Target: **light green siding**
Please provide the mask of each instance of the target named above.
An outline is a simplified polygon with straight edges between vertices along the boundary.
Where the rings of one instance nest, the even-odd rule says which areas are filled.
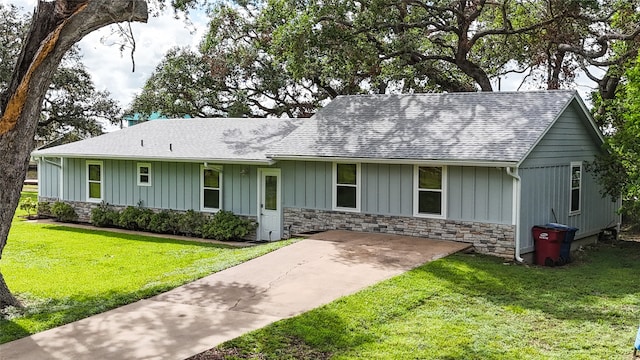
[[[292,207],[329,210],[332,208],[332,162],[295,161],[284,161],[277,164],[282,170],[283,207]]]
[[[596,142],[597,138],[594,132],[590,130],[588,121],[578,106],[574,101],[560,117],[538,144],[530,153],[521,166],[523,168],[539,166],[564,165],[567,163],[567,159],[575,159],[592,160],[594,155],[598,153],[600,149]]]
[[[362,174],[362,191],[361,195],[363,212],[376,214],[412,216],[413,212],[413,165],[362,164],[361,168]]]
[[[60,198],[60,186],[61,162],[60,158],[45,158],[39,160],[39,167],[38,172],[39,182],[38,186],[39,196],[50,198]]]
[[[222,192],[223,200],[223,209],[231,211],[237,214],[246,215],[257,215],[257,167],[253,166],[235,165],[223,165],[223,188]]]
[[[486,222],[508,224],[512,224],[513,196],[513,181],[503,168],[469,167],[463,167],[449,166],[448,171],[448,219],[455,220]]]
[[[86,188],[86,164],[83,159],[63,158],[63,183],[62,187],[63,191],[63,200],[80,201],[87,201]]]
[[[616,225],[619,219],[616,210],[619,206],[619,202],[612,202],[609,197],[603,198],[600,193],[600,187],[591,173],[586,170],[585,166],[594,160],[596,154],[601,151],[587,120],[574,102],[561,116],[521,165],[519,172],[521,179],[521,210],[519,235],[521,240],[521,252],[526,253],[534,250],[534,243],[531,233],[531,228],[536,225],[543,225],[550,222],[557,222],[579,228],[576,238],[597,234],[604,228]],[[570,162],[583,162],[581,197],[581,213],[569,216],[570,187]]]
[[[140,205],[151,208],[186,210],[200,210],[200,171],[202,164],[196,163],[162,162],[151,162],[151,186],[137,186],[137,162],[126,160],[103,160],[104,201],[112,205],[133,206]],[[447,219],[508,224],[512,223],[512,181],[502,168],[448,167],[446,192],[447,200]],[[382,164],[362,163],[361,168],[361,209],[363,213],[386,215],[413,216],[414,179],[414,164]],[[283,161],[274,165],[282,170],[282,206],[327,210],[332,210],[333,174],[333,162]],[[235,165],[222,165],[222,208],[243,215],[257,215],[257,171],[260,166]],[[82,159],[64,159],[64,200],[86,201],[86,161]]]
[[[125,206],[140,206],[152,208],[183,210],[200,210],[200,169],[202,164],[196,163],[168,162],[151,162],[151,186],[137,186],[137,161],[121,160],[103,160],[103,173],[104,201],[110,204]],[[257,188],[257,171],[255,166],[223,165],[223,198],[222,203],[223,209],[242,215],[255,215],[257,204],[256,194]],[[86,161],[82,159],[64,159],[64,199],[74,201],[86,201]],[[240,173],[246,168],[247,174]]]
[[[574,215],[569,215],[570,184],[570,163],[568,160],[566,165],[521,169],[522,187],[521,227],[520,231],[522,252],[534,251],[534,243],[531,233],[531,228],[536,225],[543,225],[550,222],[556,222],[575,227],[580,229],[576,235],[577,238],[595,234],[607,227],[614,226],[618,220],[616,213],[619,203],[611,201],[610,197],[602,197],[599,192],[600,187],[591,173],[585,171],[583,166],[581,197],[581,213]]]
[[[503,169],[467,167],[448,167],[447,197],[448,207],[447,219],[455,220],[488,222],[512,224],[512,178],[507,175]],[[362,163],[361,168],[361,212],[371,214],[413,216],[414,174],[414,165],[406,164],[384,164]],[[314,209],[332,210],[333,175],[332,162],[292,161],[283,161],[277,165],[282,169],[284,206]]]

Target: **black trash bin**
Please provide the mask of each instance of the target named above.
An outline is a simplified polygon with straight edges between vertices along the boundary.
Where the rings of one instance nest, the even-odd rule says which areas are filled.
[[[560,262],[563,264],[569,263],[571,260],[570,256],[571,250],[571,245],[575,237],[576,232],[580,229],[562,224],[554,223],[549,223],[544,226],[560,230],[565,231],[565,234],[561,244],[560,251]]]

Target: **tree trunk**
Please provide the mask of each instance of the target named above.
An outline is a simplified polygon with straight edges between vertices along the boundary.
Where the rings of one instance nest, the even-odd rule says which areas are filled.
[[[0,274],[0,309],[3,309],[9,306],[22,307],[20,303],[10,292],[1,273]]]
[[[127,21],[147,21],[147,3],[141,0],[115,0],[111,1],[93,0],[58,0],[54,2],[47,2],[40,0],[33,17],[32,23],[16,65],[8,88],[0,97],[0,192],[0,260],[5,246],[13,217],[19,200],[23,182],[25,178],[44,96],[51,82],[52,76],[65,53],[76,43],[92,31],[113,23]],[[16,299],[12,296],[0,273],[0,309],[10,305],[18,305]]]
[[[468,60],[464,59],[456,59],[456,65],[468,76],[475,80],[475,82],[481,87],[481,91],[488,92],[492,92],[493,88],[489,78],[485,71],[478,65]]]

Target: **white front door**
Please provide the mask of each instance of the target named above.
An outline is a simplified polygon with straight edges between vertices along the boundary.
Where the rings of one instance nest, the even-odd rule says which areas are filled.
[[[260,240],[264,240],[271,241],[280,240],[282,236],[281,209],[280,169],[260,169],[259,174],[258,218],[259,228],[258,234]]]

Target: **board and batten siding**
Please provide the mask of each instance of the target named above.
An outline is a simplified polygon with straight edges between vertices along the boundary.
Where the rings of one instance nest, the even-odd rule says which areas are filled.
[[[62,187],[63,195],[62,199],[72,201],[87,201],[86,167],[86,163],[84,159],[69,158],[65,158],[63,168],[63,182]]]
[[[512,178],[507,175],[503,169],[449,166],[448,170],[447,197],[447,219],[508,224],[512,224]],[[361,163],[361,212],[369,214],[404,216],[413,216],[414,174],[414,165],[406,164],[385,164]],[[283,161],[277,165],[282,169],[283,187],[283,206],[288,207],[328,210],[332,210],[333,171],[331,162],[298,161]]]
[[[503,168],[449,166],[448,171],[448,219],[455,220],[507,224],[513,224],[513,178],[509,176]]]
[[[361,206],[362,212],[375,214],[388,215],[413,216],[413,165],[379,164],[361,164],[362,178]]]
[[[525,168],[544,166],[561,165],[566,165],[571,161],[592,161],[595,155],[601,151],[598,145],[598,139],[596,133],[589,130],[590,125],[575,100],[563,113],[522,163],[520,167]]]
[[[184,210],[200,210],[200,163],[163,162],[151,162],[151,186],[137,186],[137,161],[123,160],[103,160],[104,184],[104,201],[112,205],[129,206],[141,205],[150,208]],[[453,220],[512,224],[512,179],[501,169],[493,168],[449,166],[447,180],[447,219]],[[361,168],[361,207],[362,213],[413,217],[414,175],[414,166],[409,164],[382,164],[362,163]],[[324,210],[332,210],[333,172],[333,162],[305,161],[283,161],[274,166],[282,169],[282,206]],[[221,165],[223,174],[222,187],[222,208],[241,215],[255,216],[257,212],[257,170],[268,166]],[[86,159],[65,159],[63,175],[64,200],[77,201],[86,201]]]
[[[254,166],[238,165],[225,165],[223,167],[223,195],[223,209],[227,210],[239,215],[253,216],[257,216],[257,171],[258,167]]]
[[[585,237],[599,233],[602,229],[616,225],[618,218],[616,211],[620,204],[612,201],[608,196],[603,198],[599,192],[600,187],[596,180],[591,173],[585,171],[583,165],[581,196],[581,210],[579,214],[569,215],[570,193],[570,164],[567,165],[520,169],[520,175],[522,179],[521,189],[522,193],[521,226],[520,232],[521,240],[521,250],[525,252],[534,251],[534,242],[531,232],[533,226],[556,222],[578,228],[576,238]]]
[[[43,158],[39,159],[38,178],[39,178],[38,187],[39,196],[47,198],[60,198],[60,182],[61,160],[60,158]]]
[[[283,195],[282,200],[284,207],[304,208],[311,209],[331,210],[332,206],[332,162],[298,161],[283,161],[276,164],[281,170]]]
[[[151,164],[151,186],[137,186],[137,167],[138,161],[122,160],[103,160],[103,173],[104,201],[112,205],[127,206],[136,206],[140,204],[144,207],[161,209],[188,210],[200,210],[200,194],[201,188],[200,169],[202,164],[198,163],[174,162],[145,162]],[[226,165],[220,165],[222,169],[222,205],[223,209],[242,215],[255,215],[257,206],[256,166]],[[64,200],[75,201],[86,201],[86,159],[65,159],[63,175]]]
[[[616,225],[619,219],[616,211],[621,203],[612,201],[609,197],[602,197],[599,185],[593,175],[586,170],[586,164],[593,161],[595,157],[601,150],[594,139],[596,135],[590,131],[588,122],[575,102],[569,106],[525,160],[519,168],[519,174],[521,178],[521,220],[520,225],[521,252],[526,253],[534,250],[534,242],[531,232],[533,226],[556,222],[579,228],[575,238],[585,237],[599,233],[602,229]],[[570,170],[571,162],[583,162],[580,214],[569,215],[570,193]]]

